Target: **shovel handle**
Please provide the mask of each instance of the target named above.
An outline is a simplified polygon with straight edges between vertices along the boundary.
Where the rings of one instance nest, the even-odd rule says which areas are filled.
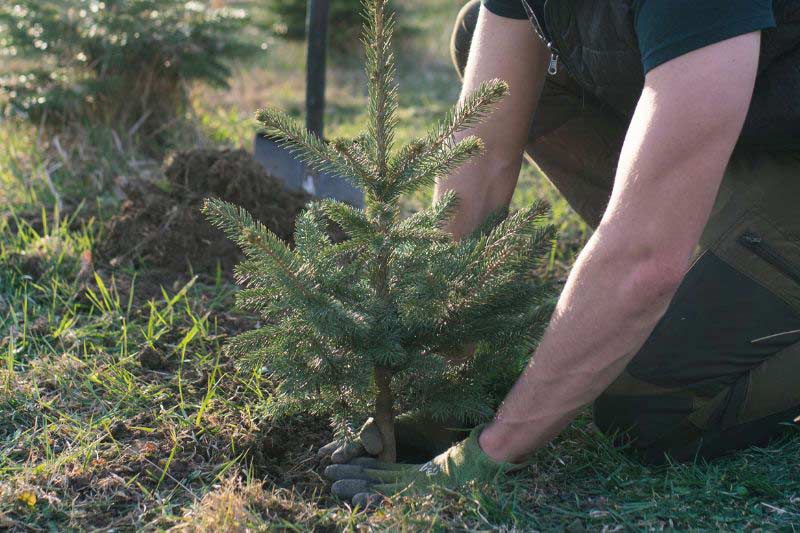
[[[306,97],[306,129],[322,139],[324,124],[325,92],[325,82],[327,35],[329,12],[329,0],[308,0],[306,28],[307,32],[307,74]]]

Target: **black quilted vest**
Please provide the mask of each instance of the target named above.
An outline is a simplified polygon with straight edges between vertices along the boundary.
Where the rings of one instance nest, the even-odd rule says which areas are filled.
[[[583,88],[623,117],[630,119],[643,86],[644,76],[633,20],[632,0],[521,0],[537,33],[551,49],[551,70],[562,68]],[[739,141],[740,145],[780,149],[800,150],[800,0],[774,0],[773,5],[777,26],[762,32],[761,54],[755,91],[743,132]]]

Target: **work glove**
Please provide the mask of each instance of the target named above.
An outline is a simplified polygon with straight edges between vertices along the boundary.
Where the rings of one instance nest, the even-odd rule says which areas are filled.
[[[349,440],[345,439],[335,440],[321,447],[317,453],[317,458],[320,459],[329,456],[332,463],[347,463],[358,457],[375,456],[379,455],[383,449],[382,441],[379,429],[373,418],[369,418],[362,427],[354,440]]]
[[[398,459],[410,462],[421,462],[440,453],[467,436],[467,431],[449,428],[459,426],[456,420],[445,422],[435,420],[429,417],[417,415],[403,414],[395,418],[395,433],[397,437]],[[321,460],[329,456],[331,463],[341,464],[348,463],[359,457],[374,457],[380,455],[383,449],[381,436],[377,424],[373,418],[369,418],[352,440],[336,440],[321,447],[317,453],[317,458]]]
[[[369,457],[358,457],[345,464],[332,464],[325,469],[325,476],[334,481],[331,492],[340,499],[350,500],[353,504],[362,508],[375,504],[384,496],[390,496],[406,490],[408,494],[427,492],[431,485],[436,485],[454,489],[470,481],[485,482],[490,481],[499,475],[523,468],[525,464],[515,464],[495,461],[483,452],[478,442],[478,438],[484,426],[480,426],[472,431],[466,439],[454,445],[426,463],[416,464],[385,463]]]

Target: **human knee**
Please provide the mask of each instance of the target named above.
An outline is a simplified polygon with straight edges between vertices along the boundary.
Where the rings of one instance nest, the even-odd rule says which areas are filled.
[[[620,398],[605,393],[596,399],[592,407],[592,416],[595,426],[605,435],[610,438],[615,445],[620,445],[629,442],[628,433],[632,428],[632,424],[630,414],[627,409],[619,409]]]
[[[451,38],[451,57],[455,68],[460,78],[463,78],[473,34],[476,26],[480,7],[480,0],[471,0],[464,5],[458,14]]]
[[[689,421],[690,416],[696,408],[693,396],[687,393],[675,392],[659,392],[653,386],[642,382],[636,383],[624,375],[594,402],[593,415],[595,426],[609,438],[615,446],[623,446],[648,456],[660,457],[667,450],[694,440],[696,436]]]

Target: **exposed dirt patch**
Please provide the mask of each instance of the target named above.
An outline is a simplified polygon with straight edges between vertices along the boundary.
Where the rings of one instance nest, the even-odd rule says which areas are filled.
[[[242,258],[238,248],[220,231],[207,222],[200,211],[204,199],[213,196],[242,206],[282,239],[289,241],[293,233],[295,218],[311,198],[304,192],[287,190],[279,180],[271,176],[244,150],[198,149],[176,153],[167,163],[163,182],[129,185],[125,191],[127,198],[118,214],[108,222],[106,236],[99,252],[113,266],[130,264],[182,274],[190,272],[213,275],[220,269],[224,276],[230,276],[234,265]]]

